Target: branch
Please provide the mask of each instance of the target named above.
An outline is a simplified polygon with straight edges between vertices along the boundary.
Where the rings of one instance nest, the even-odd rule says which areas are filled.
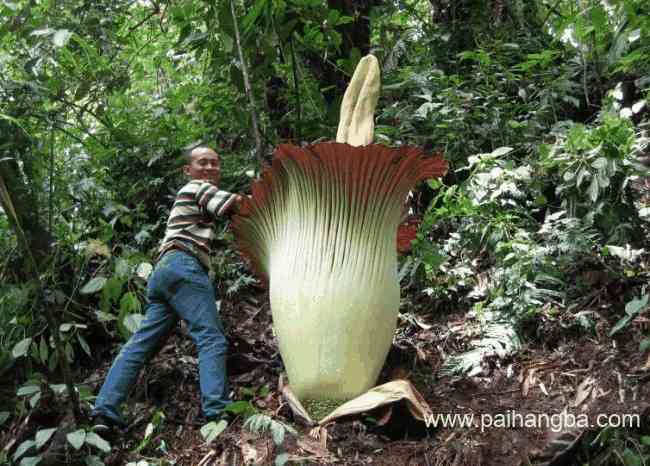
[[[151,18],[156,15],[160,13],[160,9],[158,4],[154,2],[154,10],[143,19],[129,29],[124,37],[124,39],[128,38],[130,34],[141,26]]]
[[[112,123],[108,120],[104,120],[92,111],[73,102],[68,101],[56,95],[49,95],[52,99],[60,102],[75,108],[79,110],[79,111],[83,113],[87,113],[94,117],[94,118],[108,129],[112,129],[113,127]]]
[[[550,17],[551,13],[555,13],[558,17],[559,16],[563,18],[563,16],[557,9],[557,8],[562,0],[557,0],[552,6],[550,5],[544,4],[549,10],[547,14],[542,23],[541,27],[542,29]]]

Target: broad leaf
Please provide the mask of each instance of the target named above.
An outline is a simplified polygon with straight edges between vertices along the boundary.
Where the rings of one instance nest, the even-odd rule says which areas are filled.
[[[12,352],[12,356],[17,359],[27,354],[32,340],[31,338],[25,338],[19,342],[13,347]]]
[[[92,279],[84,285],[80,291],[81,294],[92,294],[97,292],[101,290],[104,286],[106,284],[107,278],[102,276],[97,276]]]
[[[66,434],[66,439],[72,446],[75,450],[79,450],[83,445],[85,441],[86,437],[86,432],[82,429]]]
[[[288,453],[281,453],[280,455],[279,453],[275,459],[275,466],[283,466],[288,462],[289,458],[289,457]]]
[[[109,443],[104,439],[95,433],[93,432],[88,432],[85,439],[85,443],[96,447],[103,452],[108,453],[111,451],[111,447]]]
[[[144,319],[144,314],[130,314],[124,318],[123,323],[126,329],[132,334],[136,332]]]
[[[645,295],[639,299],[634,299],[626,304],[625,310],[626,314],[632,316],[638,313],[647,306],[650,295]]]
[[[30,449],[36,445],[36,442],[32,440],[26,440],[19,445],[15,452],[13,456],[13,460],[16,461],[21,457]]]
[[[21,387],[20,387],[17,392],[17,396],[27,396],[32,395],[40,391],[40,386],[36,385],[25,385]]]
[[[511,147],[499,147],[490,153],[490,156],[495,158],[500,157],[509,153],[514,149]]]
[[[209,444],[221,434],[226,428],[229,424],[224,420],[220,420],[218,423],[213,421],[203,426],[200,431],[206,443]]]
[[[36,444],[36,448],[39,449],[48,442],[52,435],[56,432],[57,428],[51,428],[39,430],[36,434],[35,438]]]
[[[650,338],[646,338],[642,340],[639,345],[639,352],[643,352],[641,353],[648,351],[649,348],[650,350]],[[3,422],[0,422],[0,426],[2,423]]]
[[[72,34],[69,30],[65,29],[60,29],[55,32],[52,38],[53,44],[57,47],[64,47],[69,41]]]
[[[34,466],[38,464],[39,464],[42,459],[42,455],[37,455],[39,456],[27,457],[23,458],[19,464],[19,466]]]
[[[612,336],[622,329],[629,323],[632,318],[631,316],[627,315],[626,316],[620,319],[612,328],[609,333],[610,338]]]

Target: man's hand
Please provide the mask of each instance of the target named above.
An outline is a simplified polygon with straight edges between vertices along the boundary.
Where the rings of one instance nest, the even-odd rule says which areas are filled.
[[[233,214],[238,212],[240,203],[243,201],[244,198],[245,197],[239,194],[233,194],[233,198],[222,212],[224,214]]]

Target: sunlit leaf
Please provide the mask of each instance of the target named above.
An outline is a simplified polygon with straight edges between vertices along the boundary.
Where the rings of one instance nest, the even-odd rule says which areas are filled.
[[[57,428],[50,428],[48,429],[44,429],[37,431],[35,438],[36,444],[36,448],[39,449],[48,442],[52,435],[56,432]]]
[[[57,47],[64,47],[69,41],[72,34],[69,30],[65,29],[60,29],[55,32],[52,38],[53,44]]]
[[[227,428],[228,424],[226,420],[221,420],[218,422],[210,422],[203,426],[200,431],[202,436],[207,444],[211,443],[215,439]]]
[[[93,432],[88,432],[85,439],[85,443],[96,447],[105,453],[109,453],[111,451],[111,447],[109,443],[104,439],[95,433]]]
[[[66,436],[67,441],[72,445],[75,450],[79,450],[83,445],[85,441],[86,437],[86,433],[83,429],[79,429],[79,430],[69,433]]]
[[[107,278],[102,276],[98,276],[93,278],[82,287],[80,291],[81,294],[92,294],[97,292],[101,290],[107,282]]]
[[[12,356],[16,359],[26,355],[28,352],[33,338],[25,338],[19,342],[13,347],[12,352]]]

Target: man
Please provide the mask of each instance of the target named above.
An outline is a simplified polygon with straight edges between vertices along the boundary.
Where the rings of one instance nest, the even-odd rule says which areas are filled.
[[[144,363],[153,356],[160,343],[180,318],[186,322],[191,336],[198,348],[200,385],[203,416],[207,422],[220,418],[228,400],[225,359],[227,343],[216,305],[215,293],[208,276],[210,244],[214,236],[212,225],[214,219],[228,212],[241,196],[217,189],[220,176],[220,157],[211,149],[205,146],[197,146],[187,152],[183,173],[191,179],[178,193],[169,217],[165,236],[159,250],[158,262],[148,281],[145,317],[140,327],[123,347],[114,362],[98,395],[91,415],[97,427],[126,426],[120,408]]]

